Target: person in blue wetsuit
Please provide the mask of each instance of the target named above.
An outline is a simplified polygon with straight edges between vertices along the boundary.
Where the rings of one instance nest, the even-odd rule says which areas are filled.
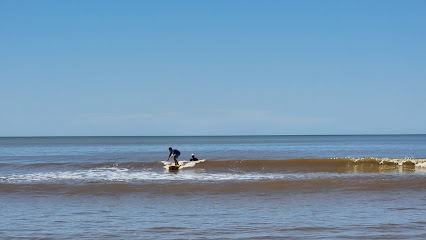
[[[173,157],[175,164],[176,165],[178,165],[178,163],[177,159],[180,155],[181,154],[179,150],[175,149],[172,149],[170,146],[169,149],[169,156],[167,161],[169,161],[170,157]]]

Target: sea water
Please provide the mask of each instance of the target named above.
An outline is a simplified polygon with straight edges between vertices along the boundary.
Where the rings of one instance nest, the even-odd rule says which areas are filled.
[[[386,239],[426,239],[426,135],[355,135],[351,136],[222,136],[200,137],[56,137],[0,138],[0,206],[2,210],[0,225],[0,239]],[[179,160],[182,165],[179,171],[170,171],[166,169],[169,146],[182,151]],[[188,162],[192,153],[202,161]]]

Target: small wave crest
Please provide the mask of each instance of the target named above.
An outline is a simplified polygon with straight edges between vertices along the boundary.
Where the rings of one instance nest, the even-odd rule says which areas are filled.
[[[0,193],[31,192],[79,194],[106,194],[126,192],[145,192],[156,193],[175,192],[179,194],[187,192],[199,191],[217,193],[231,193],[245,191],[319,191],[319,189],[341,189],[346,191],[396,189],[405,189],[424,190],[425,186],[419,179],[423,179],[426,165],[426,159],[400,159],[366,158],[353,159],[349,158],[336,158],[334,159],[310,159],[211,161],[204,160],[196,162],[182,161],[180,171],[169,172],[165,167],[172,162],[128,163],[106,163],[86,164],[78,168],[72,167],[68,164],[56,165],[44,165],[18,173],[10,172],[0,172]],[[399,174],[403,172],[423,172],[419,174]]]
[[[403,171],[412,172],[426,172],[426,159],[415,159],[405,158],[401,159],[395,158],[378,158],[368,157],[366,158],[338,158],[316,159],[300,159],[278,160],[246,160],[224,161],[208,161],[203,166],[207,169],[221,171],[226,171],[226,169],[233,171],[240,172],[302,172],[306,173],[311,172],[330,172],[345,173],[356,172],[360,173],[383,172],[399,172]]]
[[[359,162],[366,162],[377,163],[381,165],[387,165],[385,164],[392,165],[397,165],[401,166],[408,165],[413,165],[417,167],[426,167],[426,159],[421,159],[403,158],[350,158],[350,160],[356,163]]]
[[[108,163],[98,164],[93,168],[84,167],[79,169],[67,168],[62,164],[60,169],[47,167],[43,170],[38,169],[19,173],[0,173],[0,183],[38,183],[42,182],[59,183],[90,183],[115,182],[138,183],[161,181],[174,181],[178,180],[189,181],[247,181],[276,180],[304,178],[308,178],[325,175],[355,173],[408,172],[426,172],[426,159],[399,159],[365,158],[356,159],[346,158],[338,158],[334,159],[303,159],[281,160],[249,160],[227,161],[208,161],[204,159],[196,162],[180,161],[181,167],[178,172],[169,172],[167,166],[172,162],[134,163],[126,163],[114,164]]]
[[[297,159],[275,160],[243,160],[209,161],[205,159],[198,161],[179,161],[182,170],[188,171],[196,169],[209,172],[282,172],[286,173],[291,172],[337,172],[341,173],[348,172],[360,172],[407,171],[426,172],[426,159],[398,158],[381,158],[368,157],[364,158],[337,158],[315,159]],[[154,162],[95,162],[97,163],[83,162],[56,163],[54,162],[25,164],[11,163],[4,163],[0,164],[0,170],[3,170],[12,172],[16,169],[27,172],[64,171],[69,171],[101,169],[106,169],[113,168],[120,169],[137,170],[160,171],[173,162],[162,161]]]

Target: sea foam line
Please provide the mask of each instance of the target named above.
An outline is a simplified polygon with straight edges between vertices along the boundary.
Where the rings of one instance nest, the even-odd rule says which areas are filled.
[[[351,160],[355,162],[371,161],[375,161],[381,165],[386,164],[392,163],[396,165],[402,166],[405,164],[414,164],[415,167],[426,167],[426,159],[422,159],[404,158],[379,158],[371,157],[368,157],[364,158],[348,158]]]
[[[22,174],[13,174],[0,176],[0,183],[70,183],[105,182],[119,182],[138,183],[160,181],[185,181],[208,182],[235,181],[252,181],[285,180],[312,179],[319,178],[343,176],[341,174],[307,173],[303,174],[289,173],[206,173],[202,172],[182,171],[177,174],[166,172],[157,172],[145,170],[139,171],[135,171],[124,168],[110,167],[112,168],[101,168],[86,170],[51,172],[46,172]]]

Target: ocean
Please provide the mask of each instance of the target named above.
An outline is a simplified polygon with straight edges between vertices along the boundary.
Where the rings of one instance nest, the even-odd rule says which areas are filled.
[[[244,136],[142,137],[0,137],[0,205],[1,209],[0,239],[426,239],[426,135],[339,135],[335,136]],[[178,160],[182,166],[178,171],[169,171],[166,166],[174,160],[167,161],[169,147],[179,149],[181,154]],[[190,163],[191,153],[201,160]]]

